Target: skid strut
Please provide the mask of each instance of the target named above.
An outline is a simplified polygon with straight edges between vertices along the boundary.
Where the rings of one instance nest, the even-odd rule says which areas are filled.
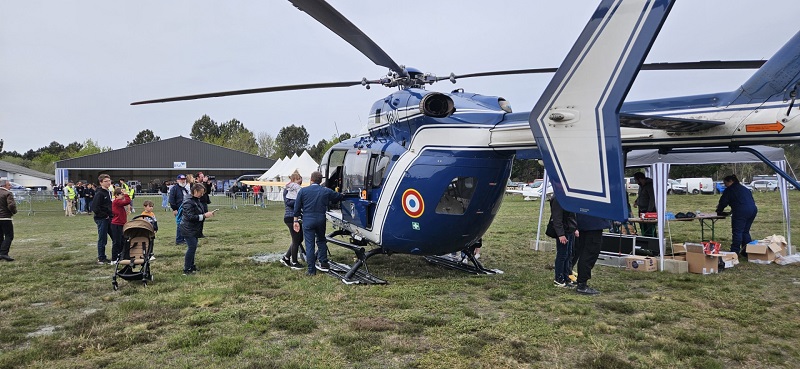
[[[346,284],[387,284],[388,282],[370,273],[366,264],[366,260],[375,255],[384,253],[384,249],[380,247],[367,251],[363,246],[357,245],[334,238],[341,235],[347,235],[345,231],[337,230],[326,236],[326,241],[351,250],[356,254],[356,262],[351,266],[330,261],[331,268],[328,274],[336,277]]]

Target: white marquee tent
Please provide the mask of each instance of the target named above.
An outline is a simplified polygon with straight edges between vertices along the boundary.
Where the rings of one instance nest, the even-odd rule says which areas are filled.
[[[284,184],[289,181],[289,177],[296,169],[303,178],[303,185],[308,185],[310,177],[312,172],[318,170],[319,164],[315,162],[308,152],[304,151],[301,155],[293,155],[290,159],[288,156],[283,159],[278,160],[273,166],[258,178],[264,188],[265,200],[276,201],[282,201],[282,191]]]

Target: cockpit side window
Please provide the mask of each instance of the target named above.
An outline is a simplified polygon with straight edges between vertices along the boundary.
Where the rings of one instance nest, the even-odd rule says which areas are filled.
[[[456,177],[449,183],[436,208],[436,212],[440,214],[446,214],[461,215],[465,213],[474,194],[477,182],[474,177]]]
[[[344,164],[344,159],[347,152],[346,150],[337,150],[326,153],[320,165],[321,172],[325,177],[324,186],[335,190],[340,186],[342,173],[341,169]]]
[[[377,158],[377,162],[375,165],[373,173],[372,184],[373,188],[377,188],[381,186],[386,171],[390,162],[390,157],[385,155]]]

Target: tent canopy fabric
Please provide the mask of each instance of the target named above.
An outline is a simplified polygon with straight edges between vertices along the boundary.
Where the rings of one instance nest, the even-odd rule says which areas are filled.
[[[658,217],[657,229],[659,235],[664,235],[666,200],[666,183],[669,176],[669,166],[674,165],[682,165],[728,163],[738,163],[763,162],[759,158],[749,152],[743,151],[731,152],[724,148],[719,152],[683,152],[661,154],[656,150],[641,150],[628,153],[626,167],[649,167],[654,184]],[[760,153],[770,161],[776,164],[779,169],[785,171],[786,158],[783,149],[764,146],[751,146],[750,148]],[[784,232],[786,232],[790,253],[791,250],[790,216],[786,182],[783,178],[779,178],[778,184],[781,194],[781,199],[784,211]],[[663,236],[659,238],[660,250],[660,262],[662,270],[664,265],[665,241]]]
[[[679,165],[696,164],[739,163],[744,163],[761,162],[761,160],[749,152],[742,151],[732,152],[682,153],[674,153],[660,154],[656,148],[651,150],[639,150],[628,152],[626,167],[632,168],[649,166],[656,163],[662,163]],[[786,160],[783,149],[766,146],[750,146],[749,148],[756,150],[773,162],[777,162],[782,160]]]
[[[264,186],[265,199],[273,201],[282,201],[281,194],[284,185],[289,181],[289,177],[296,169],[303,178],[303,184],[308,186],[311,173],[318,170],[319,164],[315,162],[308,152],[304,151],[301,155],[293,155],[290,159],[288,156],[276,162],[277,163],[258,178],[259,185]]]

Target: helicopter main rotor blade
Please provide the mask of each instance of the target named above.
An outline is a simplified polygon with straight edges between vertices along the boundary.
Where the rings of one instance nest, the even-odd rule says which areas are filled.
[[[131,103],[131,105],[139,105],[157,103],[180,101],[220,97],[238,95],[297,90],[327,88],[348,87],[356,85],[367,85],[381,82],[379,81],[373,81],[361,80],[363,81],[321,83],[307,84],[290,85],[269,87],[228,91],[173,97],[142,101]]]
[[[709,61],[687,62],[675,62],[647,63],[642,65],[641,70],[706,70],[729,69],[759,69],[767,60],[740,60],[738,61]],[[557,68],[538,68],[534,69],[522,69],[474,73],[451,76],[456,79],[491,76],[528,74],[551,73],[556,72]],[[436,81],[451,79],[451,77],[437,77]]]
[[[377,65],[386,67],[402,75],[404,70],[385,52],[372,40],[345,17],[330,5],[322,0],[289,0],[292,4],[300,10],[305,12],[353,46]]]

